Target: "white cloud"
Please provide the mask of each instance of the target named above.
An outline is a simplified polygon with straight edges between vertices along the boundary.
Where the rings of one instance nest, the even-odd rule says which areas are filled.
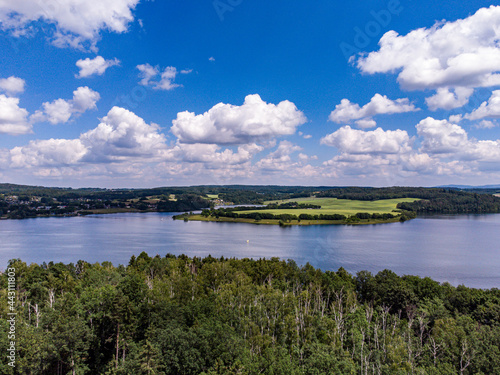
[[[448,122],[454,123],[458,123],[462,121],[463,120],[463,116],[460,114],[456,115],[450,115],[448,120],[450,121]]]
[[[124,183],[128,181],[139,181],[139,187],[150,179],[159,182],[158,178],[166,178],[170,181],[182,181],[186,183],[201,176],[214,183],[226,182],[233,178],[249,178],[257,171],[251,164],[252,157],[264,150],[263,146],[253,143],[241,145],[236,148],[224,148],[215,144],[188,144],[177,142],[172,146],[168,146],[164,135],[160,133],[159,125],[147,124],[142,118],[123,108],[113,107],[101,121],[97,127],[80,135],[78,139],[54,139],[33,141],[22,147],[16,147],[11,150],[0,150],[0,159],[5,160],[4,167],[9,166],[15,173],[39,177],[43,179],[64,178],[71,178],[100,181],[108,179],[122,179]]]
[[[10,76],[10,77],[4,79],[0,79],[0,91],[3,91],[9,95],[15,95],[23,93],[25,88],[25,80],[22,79],[14,76]]]
[[[73,115],[77,115],[83,113],[88,110],[96,108],[96,103],[100,98],[100,94],[85,86],[86,87],[80,87],[73,92],[73,99],[70,100],[58,99],[52,102],[46,102],[42,104],[43,110],[38,110],[31,117],[31,121],[34,122],[48,121],[53,124],[65,123],[68,122]]]
[[[35,121],[48,121],[52,123],[52,124],[65,123],[68,121],[72,114],[72,105],[70,102],[63,99],[58,99],[52,102],[47,102],[43,104],[43,108],[44,108],[42,113],[38,111],[33,115],[32,119]]]
[[[469,162],[473,161],[478,162],[500,162],[500,140],[480,140],[470,139],[466,131],[458,125],[450,123],[446,120],[437,120],[429,117],[419,122],[416,127],[418,135],[423,139],[420,150],[431,155],[437,155],[438,157],[464,161]]]
[[[209,60],[209,61],[214,62],[215,62],[215,58],[214,57],[210,57]]]
[[[376,124],[372,117],[379,114],[389,114],[410,112],[419,110],[406,98],[397,99],[393,101],[389,99],[385,95],[375,94],[367,104],[362,107],[355,103],[350,102],[348,99],[342,99],[340,104],[336,105],[335,109],[329,116],[329,120],[336,123],[343,123],[355,120],[363,119],[365,121],[359,121],[360,127],[374,127]]]
[[[497,126],[497,124],[491,121],[487,120],[482,120],[482,121],[472,126],[478,129],[491,129]]]
[[[409,136],[407,132],[399,129],[393,131],[389,130],[385,131],[380,128],[370,131],[365,131],[353,129],[349,126],[345,126],[332,133],[322,138],[320,143],[329,146],[335,147],[343,153],[350,154],[397,154],[411,151],[411,144]]]
[[[55,139],[30,141],[28,145],[14,148],[10,151],[10,164],[12,168],[49,167],[57,168],[68,167],[80,168],[85,165],[128,162],[129,168],[136,163],[157,162],[165,158],[167,148],[164,135],[159,133],[159,125],[152,124],[148,125],[144,120],[128,110],[118,107],[113,107],[96,128],[82,134],[76,139]],[[45,172],[53,173],[52,169]]]
[[[103,75],[106,70],[110,67],[119,65],[120,61],[116,58],[112,60],[106,60],[101,56],[97,56],[93,59],[87,58],[85,59],[81,59],[76,62],[76,66],[80,69],[79,73],[74,77],[79,78],[84,78],[89,77],[93,75]]]
[[[394,31],[390,31],[383,35],[379,42],[380,49],[358,58],[357,65],[362,72],[370,74],[379,73],[398,73],[397,79],[403,89],[410,90],[443,89],[430,99],[429,105],[436,110],[441,104],[446,108],[455,108],[466,103],[469,95],[467,91],[450,96],[445,90],[463,88],[492,87],[500,84],[500,46],[498,42],[500,35],[500,6],[492,6],[480,9],[473,15],[453,22],[440,22],[429,28],[422,28],[414,30],[403,37]]]
[[[309,139],[312,138],[312,135],[308,134],[304,134],[301,130],[300,132],[299,130],[298,135],[305,139]]]
[[[79,139],[68,140],[66,139],[50,139],[48,140],[40,140],[30,141],[27,146],[20,147],[16,147],[11,150],[11,167],[16,168],[31,167],[73,165],[79,162],[86,153],[87,149]]]
[[[468,137],[466,131],[458,125],[450,123],[446,120],[437,120],[431,117],[422,120],[416,125],[417,133],[423,140],[421,150],[430,154],[451,153],[457,152],[467,146],[468,142]]]
[[[425,153],[418,153],[415,152],[407,154],[401,155],[401,165],[403,170],[407,171],[423,173],[423,174],[436,173],[438,164],[437,161]]]
[[[171,89],[181,86],[178,84],[174,84],[173,81],[177,75],[177,71],[175,67],[168,67],[164,69],[164,70],[161,74],[161,78],[159,82],[156,83],[154,87],[155,89],[166,90],[173,90]]]
[[[137,66],[137,69],[140,71],[139,76],[141,79],[139,83],[145,86],[149,85],[152,78],[159,74],[159,70],[158,67],[154,67],[149,64],[142,64]]]
[[[436,94],[432,96],[425,99],[426,103],[430,110],[434,111],[441,108],[442,109],[449,110],[461,107],[468,103],[470,97],[473,93],[474,89],[470,88],[456,87],[453,92],[448,88],[438,88]]]
[[[418,150],[411,147],[414,140],[409,138],[407,133],[401,130],[393,131],[385,131],[378,129],[371,131],[356,130],[346,126],[322,139],[322,143],[337,148],[341,153],[323,163],[325,170],[323,174],[337,178],[352,178],[360,182],[363,178],[372,185],[374,180],[384,185],[396,185],[403,184],[409,179],[418,183],[424,178],[434,181],[442,176],[446,178],[471,178],[479,176],[487,170],[489,174],[500,171],[500,140],[494,141],[479,141],[468,137],[467,132],[461,127],[446,120],[438,120],[428,117],[416,125],[418,137],[416,144],[421,144]]]
[[[48,1],[26,0],[21,1],[15,0],[5,0],[0,3],[0,27],[4,30],[10,31],[14,35],[19,36],[27,33],[36,26],[35,21],[41,21],[56,26],[50,35],[54,44],[61,47],[69,46],[81,49],[87,43],[93,49],[100,36],[101,30],[119,33],[126,32],[129,24],[134,18],[132,12],[140,0],[106,0],[94,1],[66,0]]]
[[[312,159],[316,159],[316,156],[309,157],[309,156],[303,153],[299,153],[296,158],[291,155],[303,149],[299,146],[287,141],[281,141],[275,150],[254,164],[255,173],[253,174],[263,176],[260,178],[265,178],[265,176],[274,176],[279,175],[279,178],[285,178],[291,183],[295,182],[296,184],[298,178],[302,178],[308,181],[312,178],[321,176],[321,168],[316,167],[306,164],[309,158]],[[266,180],[271,182],[275,180]]]
[[[75,112],[82,113],[88,110],[96,108],[96,102],[100,99],[100,95],[95,91],[85,86],[86,87],[80,87],[76,89],[73,93],[73,99],[72,103],[73,105],[73,109]]]
[[[193,69],[184,69],[179,72],[182,74],[189,74],[193,72]]]
[[[263,147],[256,144],[252,144],[242,145],[237,148],[236,152],[228,148],[221,151],[221,147],[215,144],[193,144],[177,143],[176,146],[167,152],[168,159],[174,161],[182,161],[190,163],[204,163],[211,166],[211,168],[245,163],[251,160],[253,156],[264,149]]]
[[[173,83],[178,72],[176,68],[171,66],[164,69],[160,75],[160,70],[158,66],[154,67],[149,64],[142,64],[137,66],[137,69],[140,71],[139,76],[141,79],[139,83],[145,86],[150,86],[154,89],[159,90],[171,90],[177,87],[180,87],[181,85]],[[153,81],[153,77],[154,78],[158,76],[160,76],[160,80]],[[183,74],[187,74],[192,71],[183,71]]]
[[[500,118],[500,90],[496,90],[492,92],[491,97],[480,105],[479,108],[475,109],[472,113],[465,115],[465,119],[466,118],[470,120],[475,120],[484,118],[488,117],[489,118]]]
[[[281,141],[278,146],[276,150],[272,152],[268,155],[268,158],[281,160],[282,161],[286,161],[290,160],[290,155],[295,152],[300,151],[303,149],[299,146],[294,144],[288,141]]]
[[[173,125],[170,131],[183,143],[237,144],[243,144],[264,141],[279,136],[294,134],[298,126],[306,122],[306,118],[302,112],[298,110],[294,104],[286,100],[281,102],[277,105],[264,102],[259,95],[247,95],[242,106],[219,103],[203,114],[198,115],[187,111],[178,113],[176,119],[172,121]]]
[[[165,140],[164,135],[159,133],[159,126],[155,124],[148,125],[144,120],[136,115],[132,112],[120,107],[113,107],[101,121],[97,127],[81,135],[80,138],[81,142],[90,150],[86,157],[86,161],[121,161],[133,158],[154,158],[159,156],[162,151],[166,149]]]
[[[27,119],[28,113],[26,109],[19,107],[19,98],[8,97],[0,93],[0,133],[14,135],[18,135],[30,133],[32,128]]]
[[[371,128],[376,127],[376,121],[375,121],[371,118],[364,118],[366,119],[362,119],[358,120],[355,122],[358,127],[362,129]]]

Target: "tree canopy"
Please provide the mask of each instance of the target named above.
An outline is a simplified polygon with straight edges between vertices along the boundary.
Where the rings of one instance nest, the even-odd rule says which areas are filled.
[[[500,374],[500,293],[498,289],[484,290],[458,287],[415,276],[399,276],[388,269],[375,274],[365,271],[352,275],[342,269],[324,272],[307,264],[299,268],[293,260],[205,258],[167,255],[152,257],[142,252],[125,266],[114,266],[108,262],[91,264],[80,260],[75,264],[50,263],[28,265],[19,259],[10,261],[8,267],[16,268],[17,308],[17,367],[13,369],[2,361],[0,368],[2,374],[338,374]],[[1,330],[7,331],[7,303],[0,307]],[[0,277],[2,300],[7,300],[7,274]],[[7,338],[1,335],[0,350],[7,352]]]

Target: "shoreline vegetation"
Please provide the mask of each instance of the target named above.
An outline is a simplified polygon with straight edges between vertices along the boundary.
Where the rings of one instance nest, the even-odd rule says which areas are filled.
[[[201,215],[191,215],[178,215],[173,218],[177,220],[194,221],[219,222],[244,223],[262,225],[270,225],[289,226],[296,225],[300,226],[317,225],[345,225],[347,224],[354,225],[390,223],[398,222],[402,221],[399,215],[385,220],[377,219],[361,219],[357,220],[353,218],[348,218],[344,220],[296,220],[292,219],[287,221],[280,219],[262,219],[260,220],[244,218],[237,218],[221,217],[217,218],[213,217],[204,217]]]
[[[114,374],[213,375],[232,374],[301,375],[374,373],[379,374],[500,374],[500,289],[485,290],[440,283],[429,278],[409,275],[400,276],[387,269],[374,274],[365,270],[352,275],[342,267],[335,271],[323,271],[310,265],[298,266],[293,260],[216,258],[209,256],[202,258],[183,255],[150,256],[144,252],[131,258],[127,266],[105,262],[92,264],[81,260],[74,264],[53,263],[28,264],[19,259],[10,260],[6,268],[15,274],[15,297],[0,308],[0,328],[6,333],[9,329],[9,305],[16,311],[16,369],[0,362],[0,374]],[[0,273],[0,294],[7,300],[9,273]],[[10,344],[6,334],[0,341],[0,351],[7,352]]]
[[[186,213],[174,216],[174,220],[228,222],[286,226],[295,225],[342,225],[346,224],[359,225],[403,222],[417,217],[415,212],[396,209],[399,203],[412,202],[419,199],[407,198],[367,201],[331,198],[300,198],[296,200],[289,200],[274,202],[269,202],[263,207],[232,207],[228,208],[222,207],[202,210],[201,214]],[[362,212],[355,212],[358,210],[367,210]]]
[[[498,189],[487,188],[481,189],[402,187],[373,188],[369,187],[314,187],[292,186],[253,186],[239,185],[217,186],[166,187],[146,189],[105,189],[91,188],[81,189],[59,188],[6,184],[0,184],[0,219],[20,219],[42,217],[66,217],[99,214],[137,212],[189,212],[209,209],[208,215],[202,213],[202,217],[183,214],[182,219],[191,220],[249,222],[264,224],[300,225],[323,224],[374,224],[412,219],[420,214],[500,213],[500,199]],[[233,209],[231,205],[266,205],[266,209]]]

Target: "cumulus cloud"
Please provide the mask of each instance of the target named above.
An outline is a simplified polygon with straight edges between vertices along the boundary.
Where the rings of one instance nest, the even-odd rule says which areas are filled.
[[[397,79],[402,88],[408,90],[442,89],[433,97],[429,98],[428,103],[432,109],[443,108],[455,108],[466,103],[472,88],[496,86],[500,84],[500,46],[498,42],[500,35],[500,6],[478,9],[474,15],[451,22],[440,22],[429,28],[416,29],[403,36],[394,31],[387,32],[379,41],[379,50],[357,58],[357,66],[362,72],[370,74],[381,73],[398,73]],[[450,93],[450,88],[456,89],[454,94]]]
[[[84,78],[89,77],[93,75],[103,75],[106,70],[111,67],[119,65],[120,61],[116,58],[112,60],[106,60],[101,56],[97,56],[93,59],[88,58],[84,59],[81,59],[76,62],[76,66],[80,69],[79,73],[74,77],[79,78]]]
[[[357,179],[370,178],[371,183],[376,180],[385,185],[392,185],[404,183],[407,178],[429,178],[434,180],[440,176],[467,177],[479,176],[487,170],[489,174],[495,171],[500,171],[500,140],[478,140],[469,137],[466,131],[461,127],[446,120],[439,120],[429,117],[416,124],[417,138],[410,138],[406,132],[401,130],[391,131],[385,131],[379,128],[373,131],[358,130],[345,126],[333,133],[321,139],[321,143],[338,149],[339,154],[322,163],[325,169],[324,175],[335,177],[351,177]]]
[[[462,121],[463,119],[463,115],[459,114],[457,115],[450,115],[448,121],[454,123],[458,123]]]
[[[419,110],[406,98],[397,99],[393,101],[384,96],[377,93],[371,99],[369,103],[361,107],[357,103],[353,103],[346,99],[342,99],[340,104],[336,105],[335,109],[329,116],[329,120],[336,123],[345,123],[354,120],[359,120],[356,122],[361,128],[374,127],[376,124],[372,117],[379,114],[389,114],[410,112]]]
[[[419,122],[416,127],[418,135],[422,138],[421,147],[420,151],[426,152],[431,155],[436,155],[457,160],[483,162],[500,162],[500,140],[480,140],[470,139],[467,133],[463,128],[456,124],[451,123],[446,120],[437,120],[429,117]]]
[[[376,127],[376,121],[375,121],[371,118],[364,118],[366,119],[362,119],[358,120],[355,122],[358,127],[362,129],[371,128]]]
[[[465,118],[472,120],[476,120],[484,118],[500,118],[500,90],[493,91],[491,96],[488,100],[484,102],[475,110],[472,113],[465,115]]]
[[[466,131],[458,125],[450,123],[446,120],[437,120],[431,117],[428,117],[420,121],[416,126],[417,132],[420,137],[423,138],[421,150],[428,153],[432,154],[451,153],[456,152],[467,146],[468,142],[468,137]]]
[[[393,131],[389,130],[385,131],[380,128],[370,131],[365,131],[353,129],[349,126],[345,126],[332,133],[322,138],[320,143],[324,145],[335,147],[343,153],[350,154],[397,154],[411,151],[411,144],[409,136],[407,132],[399,129]]]
[[[61,47],[71,46],[77,48],[81,48],[87,43],[93,48],[98,40],[102,31],[121,33],[127,31],[129,23],[134,19],[132,12],[140,0],[103,0],[96,2],[73,0],[43,1],[29,0],[20,1],[12,0],[5,0],[0,3],[0,27],[16,36],[25,35],[30,30],[37,26],[35,21],[41,21],[55,26],[50,33],[50,37],[55,45]]]
[[[412,142],[407,132],[402,130],[386,131],[380,128],[370,131],[353,129],[349,126],[344,126],[333,133],[321,138],[321,144],[337,148],[340,153],[331,159],[324,162],[325,174],[337,178],[341,177],[359,179],[370,178],[370,185],[375,180],[386,185],[397,185],[404,175],[414,173],[404,170],[413,153]],[[420,165],[420,174],[429,167]]]
[[[149,124],[132,112],[119,107],[113,107],[101,121],[97,127],[82,134],[77,139],[55,139],[31,141],[27,145],[9,150],[0,150],[0,158],[5,159],[4,166],[9,166],[17,171],[21,170],[43,178],[57,178],[64,177],[87,178],[107,177],[135,179],[155,179],[162,176],[188,182],[184,177],[194,176],[198,177],[202,175],[215,181],[227,181],[231,178],[246,178],[252,175],[255,171],[251,163],[252,158],[258,153],[264,150],[264,146],[253,143],[241,145],[235,148],[224,148],[216,144],[188,144],[177,141],[174,145],[167,145],[165,136],[161,134],[159,126],[153,123]]]
[[[67,123],[73,115],[78,115],[83,113],[88,110],[96,108],[96,102],[101,99],[99,93],[85,86],[86,87],[80,87],[73,92],[73,99],[69,100],[62,99],[58,99],[52,102],[46,102],[42,104],[43,109],[35,112],[31,117],[31,121],[34,122],[48,121],[52,124]]]
[[[55,139],[30,141],[28,145],[14,148],[10,151],[11,168],[34,167],[62,167],[81,166],[87,164],[98,164],[109,163],[157,161],[162,160],[167,148],[164,135],[160,133],[158,125],[152,124],[147,124],[144,120],[128,110],[118,107],[113,107],[96,128],[82,134],[76,139]]]
[[[275,159],[279,159],[288,158],[292,153],[303,150],[300,146],[296,145],[289,141],[281,141],[278,146],[276,150],[270,153],[268,156]]]
[[[299,153],[296,157],[292,157],[292,155],[302,150],[301,147],[288,141],[281,141],[278,145],[276,149],[255,163],[255,174],[261,174],[265,179],[265,175],[274,176],[279,173],[280,178],[292,178],[287,181],[296,181],[300,177],[308,179],[321,176],[321,168],[312,166],[307,163],[308,159],[316,159],[316,156],[309,157],[309,156],[303,153]]]
[[[181,85],[173,83],[178,73],[176,68],[171,66],[167,67],[160,74],[160,69],[158,66],[154,67],[149,64],[143,64],[136,67],[140,71],[139,76],[141,79],[139,83],[145,86],[149,86],[157,90],[164,90],[168,91],[181,86]],[[180,73],[184,74],[188,74],[192,72],[192,70],[184,70]],[[153,78],[159,77],[159,80],[153,80]]]
[[[250,161],[254,155],[260,152],[265,148],[256,144],[241,145],[237,148],[236,152],[228,148],[221,151],[221,147],[215,144],[193,144],[177,143],[176,146],[167,152],[168,158],[170,160],[182,161],[190,163],[203,163],[216,167],[231,165],[235,165],[245,163]]]
[[[187,111],[178,113],[176,119],[172,121],[173,125],[171,131],[181,142],[186,143],[233,144],[244,144],[268,140],[280,136],[294,134],[297,127],[307,121],[303,113],[297,109],[294,104],[286,100],[276,105],[264,102],[258,94],[247,96],[242,106],[219,103],[203,114],[198,115]]]
[[[80,141],[90,150],[86,157],[86,161],[100,162],[109,161],[119,161],[126,160],[130,158],[151,158],[158,157],[161,151],[166,149],[164,134],[159,133],[159,126],[155,124],[148,124],[141,118],[132,112],[120,107],[113,107],[106,116],[102,118],[101,122],[96,128],[84,133],[80,137]]]
[[[442,109],[449,110],[461,107],[468,103],[470,97],[475,90],[471,88],[457,87],[453,91],[448,88],[438,88],[436,94],[432,96],[425,99],[425,101],[430,110],[434,111],[441,108]]]
[[[28,113],[26,109],[19,107],[19,98],[8,97],[0,93],[0,133],[14,135],[26,134],[31,132],[32,128],[28,121]]]
[[[79,139],[68,140],[66,139],[51,139],[47,140],[40,140],[30,141],[27,146],[13,148],[10,153],[11,155],[11,167],[15,168],[30,167],[74,165],[79,162],[88,150]]]
[[[2,79],[0,79],[0,91],[2,91],[11,96],[20,94],[24,92],[25,86],[25,80],[22,79],[14,76],[10,76],[10,77]]]

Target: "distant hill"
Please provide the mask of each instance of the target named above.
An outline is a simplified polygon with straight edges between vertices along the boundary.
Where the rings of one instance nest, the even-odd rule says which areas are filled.
[[[483,185],[479,186],[467,185],[444,185],[436,186],[436,188],[445,188],[464,189],[500,189],[500,184],[496,185]]]

